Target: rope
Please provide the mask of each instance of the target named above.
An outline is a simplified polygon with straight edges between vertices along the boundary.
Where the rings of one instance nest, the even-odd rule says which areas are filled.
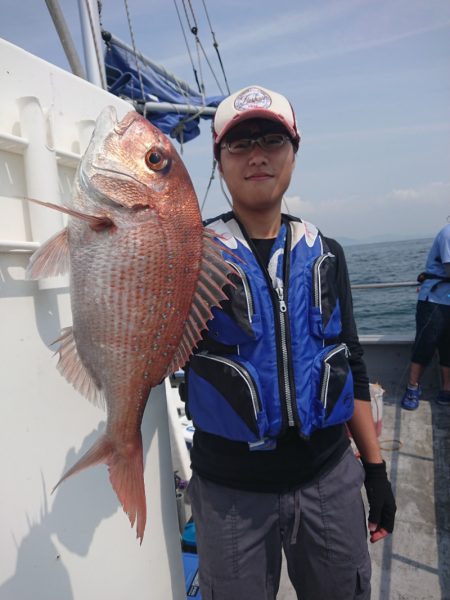
[[[403,444],[402,444],[401,440],[395,439],[380,439],[379,441],[379,445],[380,449],[386,451],[390,452],[399,451],[401,448]]]
[[[128,0],[124,0],[124,3],[127,16],[129,30],[132,43],[133,51],[136,63],[136,68],[138,75],[141,91],[142,96],[142,100],[145,101],[145,94],[142,77],[139,65],[134,35],[128,3]]]
[[[219,173],[219,179],[221,190],[226,200],[230,207],[230,208],[234,208],[233,207],[232,203],[224,188],[223,183],[223,179],[221,175]]]
[[[282,201],[282,205],[283,203],[285,207],[288,215],[291,215],[291,213],[288,206],[285,198],[283,194]]]
[[[100,51],[98,47],[97,40],[97,36],[95,35],[95,31],[93,19],[89,2],[89,0],[85,0],[85,4],[89,20],[90,30],[91,28],[91,33],[94,44],[95,51],[97,63],[98,68],[103,89],[107,90],[107,85],[105,80],[103,68],[102,69],[103,61],[103,57],[100,57]],[[99,13],[101,9],[101,4],[98,3]]]
[[[215,158],[213,158],[212,168],[210,177],[205,193],[201,206],[200,211],[201,212],[203,211],[206,201],[209,192],[212,184],[212,182],[214,179],[217,162]]]
[[[200,93],[201,93],[201,89],[200,84],[198,77],[197,71],[195,67],[194,63],[185,32],[176,0],[173,0],[177,14],[180,25],[185,42],[186,47],[189,57],[194,74],[195,80],[196,81],[199,92]]]
[[[206,5],[205,0],[202,0],[207,20],[209,25],[213,40],[213,45],[216,51],[225,83],[227,88],[228,94],[231,94],[230,88],[228,82],[225,71],[221,56],[219,50],[219,46],[215,36],[215,32],[213,31],[212,26]]]
[[[199,68],[201,68],[200,57],[200,53],[199,49],[201,50],[205,59],[214,78],[219,89],[221,94],[224,95],[224,93],[210,62],[199,38],[198,33],[199,30],[195,15],[190,0],[187,0],[191,13],[193,24],[191,23],[186,6],[185,0],[182,0],[184,10],[187,22],[191,32],[194,36],[197,48],[197,52],[198,58]],[[205,90],[202,74],[201,76],[201,87],[203,95]]]
[[[202,99],[204,105],[205,103],[205,87],[203,78],[203,74],[201,64],[199,48],[201,45],[199,39],[197,35],[195,35],[196,43],[197,59],[199,67],[200,77],[200,88],[201,88],[200,92],[202,96]]]

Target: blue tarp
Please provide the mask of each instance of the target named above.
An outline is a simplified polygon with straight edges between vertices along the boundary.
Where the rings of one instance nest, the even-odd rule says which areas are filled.
[[[139,75],[136,68],[136,59],[133,53],[110,41],[106,44],[105,61],[108,89],[113,94],[138,102],[150,101],[169,102],[175,104],[192,105],[202,107],[203,103],[201,95],[184,84],[182,91],[173,80],[168,79],[138,58],[145,97],[143,100]],[[200,135],[199,118],[211,119],[211,116],[203,115],[195,117],[187,114],[167,113],[151,113],[147,111],[145,117],[162,131],[181,143],[186,142]],[[215,107],[220,103],[224,96],[205,97],[205,106]]]

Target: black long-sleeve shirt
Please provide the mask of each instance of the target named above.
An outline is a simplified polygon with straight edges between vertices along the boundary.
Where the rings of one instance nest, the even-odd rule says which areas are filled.
[[[312,480],[336,464],[350,443],[344,425],[337,425],[314,431],[308,440],[302,439],[295,428],[289,429],[283,436],[276,440],[276,447],[272,450],[250,451],[246,443],[233,441],[201,431],[195,431],[194,442],[191,452],[192,469],[201,476],[222,485],[243,490],[278,493],[295,488]],[[350,284],[346,262],[342,247],[334,239],[324,238],[330,250],[336,257],[337,262],[336,275],[336,282],[340,303],[342,323],[342,331],[339,341],[347,343],[350,353],[349,361],[354,381],[354,394],[356,399],[370,401],[368,378],[363,358],[363,351],[359,342],[353,314],[353,307]],[[253,240],[258,252],[266,263],[271,245],[269,240]]]

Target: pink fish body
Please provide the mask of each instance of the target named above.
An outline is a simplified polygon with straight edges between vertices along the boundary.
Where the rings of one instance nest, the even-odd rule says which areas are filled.
[[[111,483],[132,525],[137,522],[137,536],[142,541],[146,520],[141,423],[150,390],[172,372],[184,365],[211,315],[210,308],[225,298],[222,287],[229,282],[227,276],[232,269],[223,259],[217,246],[203,227],[197,200],[190,178],[178,154],[167,138],[138,113],[130,112],[117,124],[114,108],[108,107],[99,116],[91,142],[80,164],[75,181],[71,205],[62,210],[70,214],[67,228],[52,238],[33,255],[29,268],[29,277],[34,278],[62,273],[69,265],[73,326],[63,331],[60,340],[58,369],[75,388],[92,401],[106,403],[107,423],[105,433],[94,445],[61,479],[59,483],[76,472],[100,462],[108,464]]]

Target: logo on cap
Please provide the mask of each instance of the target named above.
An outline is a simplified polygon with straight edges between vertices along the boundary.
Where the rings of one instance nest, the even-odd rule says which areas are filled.
[[[243,111],[251,109],[259,108],[268,109],[272,103],[272,100],[269,95],[259,88],[253,87],[245,90],[245,91],[238,95],[234,102],[234,106],[237,111]]]

